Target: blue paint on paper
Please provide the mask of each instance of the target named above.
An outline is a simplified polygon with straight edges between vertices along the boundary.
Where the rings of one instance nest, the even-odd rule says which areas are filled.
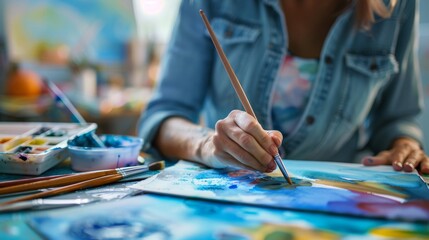
[[[145,195],[97,205],[83,206],[77,215],[75,207],[54,213],[34,216],[29,219],[29,224],[47,239],[141,239],[145,237],[149,239],[222,239],[259,239],[287,239],[285,234],[289,234],[294,239],[317,239],[325,237],[329,239],[367,239],[389,237],[373,235],[377,230],[391,229],[406,232],[410,239],[424,239],[428,234],[427,223],[396,222],[378,219],[362,218],[313,213],[301,211],[292,211],[285,209],[264,208],[210,201],[145,194]],[[280,238],[274,238],[273,234],[283,233]],[[141,235],[143,230],[147,231],[147,235]],[[165,209],[169,209],[166,215]]]
[[[98,216],[82,220],[76,221],[72,224],[69,230],[69,235],[78,239],[142,239],[151,238],[162,239],[170,239],[171,235],[164,226],[160,223],[145,221],[143,219],[139,219],[128,217],[114,216],[108,215],[110,216]]]

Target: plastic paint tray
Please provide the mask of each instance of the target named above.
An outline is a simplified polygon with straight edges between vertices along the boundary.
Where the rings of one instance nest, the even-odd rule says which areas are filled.
[[[39,175],[67,158],[68,158],[67,143],[68,140],[78,135],[87,133],[95,130],[97,126],[95,123],[80,124],[76,123],[40,123],[34,122],[30,123],[14,122],[4,122],[0,124],[0,173],[6,173],[32,175]]]

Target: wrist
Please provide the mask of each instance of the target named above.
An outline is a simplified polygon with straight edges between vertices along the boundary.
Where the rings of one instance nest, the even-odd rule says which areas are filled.
[[[203,136],[196,145],[197,147],[194,155],[196,159],[195,160],[209,167],[216,168],[222,168],[226,166],[222,162],[217,159],[214,153],[213,139],[214,133],[212,130],[205,128],[205,130],[202,130]]]
[[[194,151],[194,155],[196,160],[203,163],[205,158],[206,158],[207,152],[206,148],[208,148],[207,145],[210,141],[213,136],[213,134],[206,130],[201,130],[206,132],[202,132],[203,135],[199,138],[197,144],[195,144],[196,148]]]

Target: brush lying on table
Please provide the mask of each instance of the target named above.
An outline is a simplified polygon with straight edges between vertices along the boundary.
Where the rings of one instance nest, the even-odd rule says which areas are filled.
[[[26,183],[30,183],[39,181],[43,181],[55,178],[67,176],[72,174],[66,174],[62,175],[54,175],[39,177],[33,177],[21,179],[13,180],[9,180],[0,182],[0,194],[2,194],[3,188],[7,187],[20,185]]]
[[[74,206],[86,204],[93,202],[97,201],[96,200],[77,198],[75,199],[35,199],[26,201],[18,202],[17,203],[0,206],[0,213],[17,211],[24,210],[33,209],[56,208],[61,207]]]
[[[20,189],[16,186],[21,185],[27,183],[32,183],[44,181],[67,176],[74,175],[82,175],[95,172],[96,171],[90,171],[92,172],[80,173],[73,173],[67,174],[53,175],[38,177],[30,177],[21,179],[9,180],[0,182],[0,195],[5,194],[14,193],[12,189]],[[145,160],[142,156],[138,156],[138,161],[142,164],[143,164]],[[96,172],[105,172],[103,173],[114,171],[116,170],[102,170]],[[7,187],[12,187],[10,186],[14,186],[14,188],[12,188],[4,189]],[[26,189],[26,191],[29,191],[34,189]],[[39,189],[42,187],[37,187],[35,189]],[[19,193],[22,190],[18,190]],[[31,185],[34,186],[36,185]]]
[[[2,203],[0,203],[0,206],[33,199],[57,195],[77,190],[82,189],[100,186],[107,184],[113,183],[129,176],[145,172],[147,171],[160,170],[164,169],[165,165],[165,161],[159,161],[146,166],[141,165],[139,166],[126,167],[108,170],[96,171],[77,174],[68,175],[51,179],[44,181],[38,181],[30,183],[19,184],[19,185],[7,187],[0,189],[0,194],[7,194],[27,191],[45,188],[58,187],[51,190],[19,197]]]

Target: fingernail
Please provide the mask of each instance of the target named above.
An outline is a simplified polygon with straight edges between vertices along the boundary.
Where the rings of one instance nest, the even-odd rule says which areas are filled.
[[[405,167],[408,167],[408,170],[412,171],[413,169],[414,171],[414,165],[408,162],[406,164],[405,162]]]
[[[396,162],[393,164],[400,168],[404,167],[403,166],[402,162]]]
[[[370,164],[374,163],[374,162],[373,158],[372,158],[368,157],[370,158],[366,158],[366,162]]]

